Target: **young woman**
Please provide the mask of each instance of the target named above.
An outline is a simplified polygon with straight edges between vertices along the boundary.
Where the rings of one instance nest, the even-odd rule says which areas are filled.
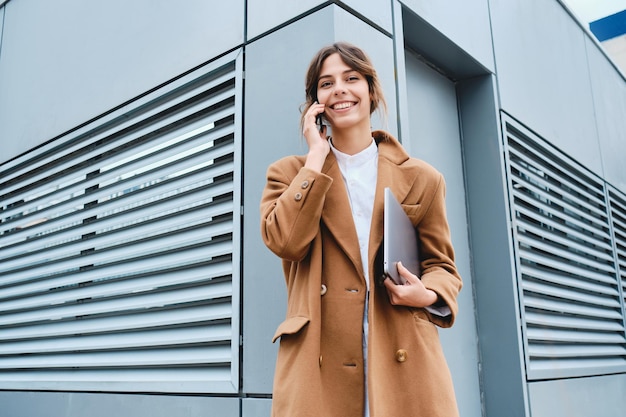
[[[346,43],[336,43],[320,50],[312,60],[306,76],[306,99],[300,123],[309,148],[306,156],[288,156],[269,166],[261,204],[261,231],[265,244],[282,259],[288,294],[286,319],[277,329],[274,340],[280,339],[274,386],[272,415],[276,417],[417,417],[458,416],[451,378],[442,350],[435,325],[446,328],[453,324],[457,311],[457,295],[462,285],[456,267],[445,210],[445,185],[442,175],[425,162],[410,157],[395,138],[383,131],[371,131],[370,114],[380,108],[385,109],[385,102],[376,72],[363,50]],[[383,237],[383,189],[390,186],[419,233],[421,274],[419,278],[398,264],[398,271],[408,282],[397,286],[389,279],[381,280],[381,261],[377,258]],[[331,126],[332,138],[315,122],[320,115]]]

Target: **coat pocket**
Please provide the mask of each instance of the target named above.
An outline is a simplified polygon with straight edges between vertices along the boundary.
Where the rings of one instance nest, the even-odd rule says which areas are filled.
[[[279,338],[284,335],[292,335],[297,333],[306,325],[310,322],[309,318],[302,316],[295,316],[287,319],[280,324],[277,329],[272,340],[273,343]]]
[[[414,226],[416,226],[419,222],[422,216],[422,209],[421,211],[422,206],[419,204],[402,204],[402,207]]]

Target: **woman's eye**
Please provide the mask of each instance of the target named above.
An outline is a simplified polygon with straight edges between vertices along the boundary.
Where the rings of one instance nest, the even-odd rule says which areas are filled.
[[[348,79],[348,81],[356,81],[360,79],[356,76],[350,76]]]
[[[332,84],[329,82],[324,82],[320,84],[319,88],[325,88],[330,86]]]

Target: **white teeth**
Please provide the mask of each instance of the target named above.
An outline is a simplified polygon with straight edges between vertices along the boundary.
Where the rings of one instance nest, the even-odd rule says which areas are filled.
[[[336,109],[344,109],[352,106],[352,103],[348,102],[342,102],[344,103],[339,103],[334,105],[333,108]]]

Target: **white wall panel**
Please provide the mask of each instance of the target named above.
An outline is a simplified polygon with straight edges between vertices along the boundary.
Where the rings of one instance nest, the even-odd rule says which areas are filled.
[[[624,155],[626,155],[626,83],[622,76],[604,56],[597,45],[589,39],[586,39],[587,53],[589,60],[589,67],[593,92],[593,102],[595,110],[596,124],[599,140],[605,180],[626,193],[626,167],[624,163]]]
[[[585,33],[557,1],[533,0],[491,0],[490,5],[492,20],[497,76],[501,107],[547,140],[596,173],[601,174],[602,164],[595,121],[589,69],[585,49]]]
[[[77,126],[157,86],[242,43],[244,23],[244,1],[210,2],[202,0],[187,0],[179,5],[165,0],[136,0],[131,2],[119,0],[85,2],[80,0],[36,1],[10,1],[5,5],[4,27],[0,60],[0,136],[3,146],[0,163]]]

